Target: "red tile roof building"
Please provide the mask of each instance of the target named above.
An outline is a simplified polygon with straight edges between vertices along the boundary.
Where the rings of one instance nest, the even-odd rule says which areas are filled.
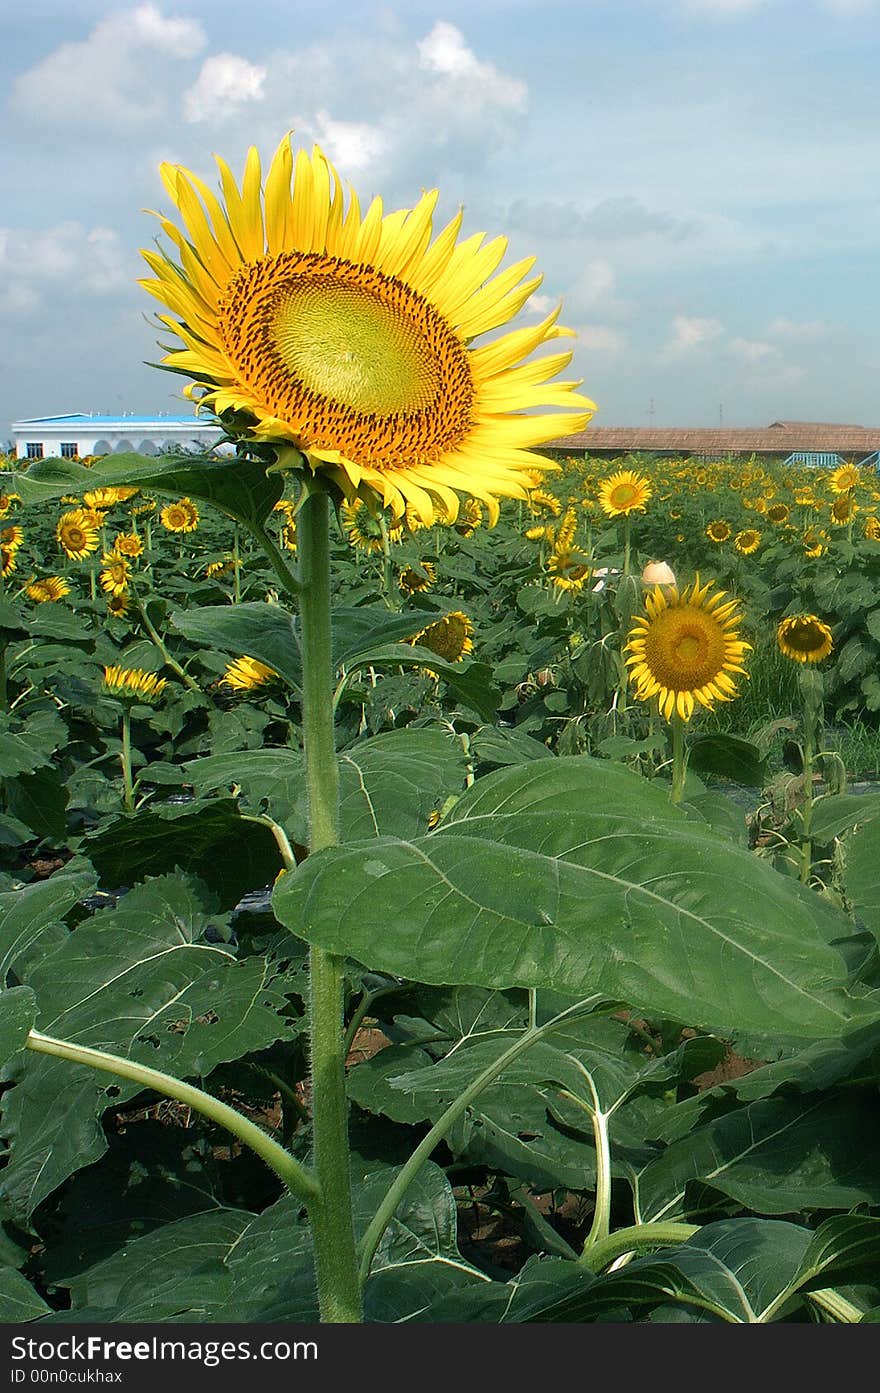
[[[851,458],[858,462],[880,451],[880,428],[830,423],[776,421],[766,427],[724,428],[623,427],[591,425],[584,431],[549,442],[544,448],[547,453],[597,456],[620,455],[639,452],[722,458],[732,455],[752,455],[778,456],[826,454]]]

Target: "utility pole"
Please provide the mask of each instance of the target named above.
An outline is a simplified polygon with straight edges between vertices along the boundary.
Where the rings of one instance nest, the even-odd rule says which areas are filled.
[[[720,403],[718,409],[719,429],[723,428],[723,403]]]

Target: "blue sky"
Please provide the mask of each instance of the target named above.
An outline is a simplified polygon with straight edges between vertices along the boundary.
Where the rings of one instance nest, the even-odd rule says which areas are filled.
[[[181,413],[180,381],[145,365],[159,356],[150,300],[136,283],[154,227],[144,208],[167,208],[156,164],[169,158],[212,178],[212,151],[239,166],[250,143],[269,156],[286,129],[323,146],[365,199],[380,192],[389,207],[410,205],[424,186],[441,188],[440,217],[465,204],[466,230],[508,235],[511,258],[534,253],[545,276],[532,313],[563,299],[565,322],[578,330],[575,366],[605,425],[751,425],[783,418],[879,424],[880,339],[880,123],[877,119],[880,0],[416,0],[387,4],[277,0],[34,0],[28,8],[3,6],[0,41],[5,63],[0,129],[5,195],[0,221],[0,444],[13,418],[81,410]]]

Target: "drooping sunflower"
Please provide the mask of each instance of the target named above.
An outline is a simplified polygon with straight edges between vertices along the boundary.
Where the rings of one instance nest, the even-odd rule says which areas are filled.
[[[113,549],[117,554],[126,558],[136,558],[142,556],[144,549],[144,543],[138,533],[119,533],[115,540]]]
[[[836,493],[846,493],[856,488],[861,483],[861,474],[857,466],[850,464],[843,464],[832,472],[827,481],[830,488]]]
[[[132,506],[129,511],[130,516],[135,517],[142,516],[146,516],[154,512],[157,507],[157,503],[155,499],[147,498],[143,498],[141,502]]]
[[[806,664],[818,663],[831,653],[833,646],[833,640],[830,627],[815,615],[811,614],[789,616],[782,619],[777,626],[777,640],[778,646],[783,655],[794,661]]]
[[[55,532],[56,539],[60,547],[70,559],[81,560],[98,549],[100,542],[99,523],[93,511],[86,509],[74,509],[63,514],[58,521]]]
[[[547,512],[556,518],[562,513],[562,501],[551,491],[540,487],[529,490],[528,499],[529,508],[532,513],[539,516]]]
[[[701,588],[699,577],[680,593],[676,587],[657,588],[645,600],[647,615],[638,618],[628,636],[626,662],[639,701],[657,697],[661,714],[668,720],[675,715],[686,721],[692,717],[696,704],[711,710],[715,701],[731,701],[738,693],[732,674],[746,674],[742,659],[751,645],[740,638],[738,600],[725,600],[726,591],[710,592],[715,582],[706,582]]]
[[[281,142],[266,176],[264,197],[259,153],[249,150],[240,190],[226,163],[218,158],[222,203],[201,179],[178,166],[161,165],[162,180],[186,227],[186,237],[164,217],[160,225],[179,250],[180,264],[162,252],[142,252],[155,277],[141,284],[178,318],[160,317],[184,344],[163,361],[194,378],[189,394],[221,417],[227,410],[245,414],[256,439],[290,442],[304,453],[313,470],[331,473],[347,497],[367,489],[399,518],[409,503],[429,525],[438,498],[454,520],[458,493],[479,497],[497,520],[499,496],[525,497],[523,470],[553,467],[533,447],[584,428],[596,406],[576,392],[580,381],[552,382],[571,360],[570,350],[526,363],[535,349],[569,332],[557,326],[557,313],[477,347],[473,341],[511,321],[540,283],[530,257],[495,275],[508,241],[477,234],[460,243],[461,212],[432,240],[437,191],[425,192],[413,209],[385,214],[380,198],[363,215],[352,191],[347,206],[340,177],[319,147],[293,154],[289,134]],[[535,407],[561,407],[561,412],[528,413]]]
[[[285,549],[295,553],[297,550],[297,533],[296,522],[291,520],[282,527],[280,535],[280,539],[282,544]]]
[[[399,577],[399,588],[407,594],[413,594],[425,592],[435,583],[437,578],[436,567],[430,562],[421,562],[418,567],[408,566],[401,571]]]
[[[830,520],[837,525],[845,525],[852,521],[859,509],[852,495],[847,493],[839,495],[832,503],[829,510]]]
[[[550,554],[547,561],[547,571],[553,586],[560,590],[579,593],[591,575],[591,569],[586,559],[580,552],[567,548],[556,547]]]
[[[473,650],[474,627],[468,616],[461,611],[450,613],[420,631],[406,642],[429,649],[448,662],[455,663],[460,661]]]
[[[480,504],[475,498],[467,498],[460,507],[457,519],[453,525],[456,532],[465,538],[470,537],[483,522],[483,512]]]
[[[0,575],[5,577],[13,572],[16,568],[16,560],[17,548],[0,543]]]
[[[828,547],[829,535],[824,529],[813,527],[806,529],[802,539],[802,545],[805,555],[812,560],[825,555]]]
[[[759,530],[751,528],[746,528],[737,533],[734,539],[734,546],[737,552],[746,556],[754,554],[757,550],[761,541],[761,534]]]
[[[103,554],[102,561],[102,568],[99,573],[99,579],[102,590],[107,594],[115,596],[127,592],[131,568],[129,563],[124,556],[118,555],[114,552]]]
[[[107,610],[109,614],[115,617],[124,617],[127,613],[130,607],[130,597],[127,591],[116,595],[112,595],[107,602]]]
[[[70,587],[66,580],[58,576],[51,576],[42,579],[33,581],[25,587],[25,592],[29,598],[38,603],[56,602],[70,593]]]
[[[864,535],[867,540],[876,541],[880,541],[880,519],[875,516],[870,516],[865,519],[864,528]]]
[[[719,544],[729,540],[732,534],[732,529],[729,523],[725,520],[719,519],[710,522],[706,528],[706,536],[714,542]]]
[[[162,694],[167,684],[166,679],[157,677],[157,674],[140,669],[126,669],[119,666],[105,666],[104,671],[103,687],[107,694],[121,700],[141,701],[151,703],[156,701]]]
[[[163,527],[170,532],[182,534],[188,534],[197,530],[199,523],[199,513],[197,507],[187,496],[173,502],[162,508],[159,515],[160,521]]]
[[[351,544],[359,549],[378,554],[384,550],[383,529],[388,542],[396,543],[401,540],[403,533],[403,526],[373,512],[366,502],[359,498],[341,505],[340,513],[342,524]]]
[[[266,684],[277,677],[277,673],[272,668],[249,656],[242,656],[228,664],[220,681],[220,686],[227,686],[236,691],[247,691]]]
[[[599,504],[606,515],[613,517],[628,515],[633,512],[644,511],[653,493],[652,485],[646,477],[631,470],[621,470],[603,480],[599,485],[598,494]]]
[[[24,540],[24,532],[21,526],[15,525],[11,525],[0,530],[0,544],[17,550],[22,544]]]
[[[766,513],[767,520],[776,526],[780,526],[788,521],[790,514],[790,507],[784,503],[774,503],[767,508]]]
[[[232,555],[228,555],[222,559],[207,564],[205,568],[205,574],[208,579],[217,579],[233,571],[234,567],[234,561]]]

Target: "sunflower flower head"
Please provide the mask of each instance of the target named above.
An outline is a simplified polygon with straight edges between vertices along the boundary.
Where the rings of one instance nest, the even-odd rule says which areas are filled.
[[[591,569],[586,557],[576,550],[566,547],[557,546],[551,552],[547,561],[547,572],[552,585],[558,590],[579,593],[591,576]]]
[[[851,522],[858,511],[858,506],[851,493],[841,493],[832,502],[829,511],[829,516],[834,525],[845,525]]]
[[[861,482],[861,473],[857,466],[850,464],[843,464],[832,472],[827,481],[830,488],[833,492],[840,494],[849,492],[856,488]]]
[[[779,502],[770,505],[766,511],[767,520],[776,526],[780,526],[787,522],[790,516],[790,508],[785,503]]]
[[[220,686],[227,686],[234,691],[248,691],[267,684],[279,676],[274,669],[249,656],[242,656],[228,664],[220,681]]]
[[[88,555],[98,550],[100,543],[100,523],[93,511],[88,509],[74,509],[65,513],[59,518],[55,531],[56,539],[60,547],[71,560],[82,560]]]
[[[138,558],[143,554],[144,548],[143,539],[135,532],[118,534],[114,541],[113,551],[118,555],[128,559]]]
[[[599,503],[604,513],[611,517],[626,516],[634,512],[643,512],[653,493],[652,485],[645,476],[630,470],[621,470],[604,479],[599,485],[598,494]]]
[[[714,582],[707,582],[701,587],[699,576],[681,592],[676,588],[656,589],[645,599],[646,615],[638,618],[628,636],[626,665],[638,699],[645,701],[657,696],[661,714],[668,720],[676,716],[685,722],[691,719],[698,704],[711,711],[716,701],[728,701],[738,695],[734,675],[747,675],[742,662],[751,645],[740,638],[738,601],[726,599],[726,591],[711,592]]]
[[[880,519],[875,516],[870,516],[865,519],[864,528],[864,535],[867,540],[874,541],[880,541]]]
[[[17,549],[4,543],[0,542],[0,574],[4,577],[12,573],[16,568],[16,557]]]
[[[160,174],[186,228],[185,236],[164,217],[160,225],[181,256],[143,251],[154,277],[141,283],[167,310],[160,319],[182,343],[166,356],[165,365],[192,378],[189,395],[222,419],[228,411],[247,423],[250,438],[295,446],[313,471],[329,475],[345,496],[372,497],[400,518],[409,504],[428,525],[438,501],[454,521],[460,494],[480,498],[496,521],[500,496],[525,497],[524,471],[554,467],[534,447],[584,428],[596,407],[575,391],[580,382],[555,380],[572,359],[570,350],[531,360],[534,351],[568,333],[557,326],[557,313],[486,343],[482,336],[508,325],[540,283],[530,257],[495,275],[507,248],[506,238],[460,237],[461,212],[435,236],[432,222],[439,191],[425,192],[412,209],[386,213],[377,197],[363,214],[353,192],[347,200],[338,173],[320,149],[294,151],[285,135],[263,180],[259,153],[249,150],[240,188],[226,163],[218,159],[222,199],[200,179],[179,166],[161,165]]]
[[[70,587],[66,580],[58,576],[51,576],[42,579],[33,581],[25,587],[25,592],[30,599],[37,603],[57,602],[70,593]]]
[[[732,534],[732,530],[730,525],[726,520],[721,519],[710,522],[706,528],[706,536],[715,543],[720,544],[728,540]]]
[[[454,663],[460,662],[465,656],[473,651],[473,642],[474,627],[468,616],[462,612],[456,611],[448,614],[420,631],[407,641],[413,645],[429,649],[447,662]]]
[[[120,666],[105,666],[104,671],[103,687],[106,694],[122,701],[138,701],[152,704],[160,698],[167,684],[166,679],[160,678],[154,673],[139,669],[127,669]]]
[[[199,527],[199,514],[198,509],[191,499],[184,497],[173,502],[162,508],[159,515],[161,524],[165,529],[173,533],[186,534],[194,532]]]
[[[99,579],[102,590],[108,595],[118,595],[123,593],[127,590],[131,566],[124,556],[111,552],[103,554],[102,561],[102,568],[99,573]]]
[[[783,655],[796,662],[803,664],[815,664],[821,661],[831,653],[833,646],[831,628],[814,614],[803,614],[785,617],[778,623],[776,634],[778,646]]]
[[[403,523],[395,523],[382,513],[371,508],[368,503],[360,499],[341,504],[340,517],[343,527],[351,545],[359,549],[374,553],[381,553],[384,549],[386,537],[389,543],[396,543],[401,540],[403,533]]]
[[[407,566],[399,574],[399,587],[404,593],[409,594],[423,593],[436,583],[437,575],[435,566],[430,562],[423,562],[416,566]]]
[[[747,556],[754,554],[759,548],[761,541],[761,532],[753,528],[747,528],[738,532],[734,539],[735,550],[742,555]]]

